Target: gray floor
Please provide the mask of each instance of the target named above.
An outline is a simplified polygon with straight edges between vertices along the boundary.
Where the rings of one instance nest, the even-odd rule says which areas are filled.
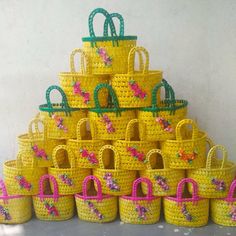
[[[78,221],[78,217],[74,217],[72,220],[60,222],[45,222],[34,219],[27,223],[22,225],[0,225],[0,235],[3,236],[47,236],[141,236],[145,235],[152,236],[207,236],[221,236],[228,235],[236,236],[236,227],[224,227],[216,225],[212,223],[204,227],[198,228],[184,228],[171,225],[167,224],[162,220],[158,223],[154,225],[133,225],[125,224],[117,220],[116,222],[103,224],[89,223],[90,222]]]

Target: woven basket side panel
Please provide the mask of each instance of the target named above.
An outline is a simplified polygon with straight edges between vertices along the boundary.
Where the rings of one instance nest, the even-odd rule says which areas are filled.
[[[156,199],[151,201],[143,200],[139,200],[135,201],[127,199],[120,198],[119,200],[119,204],[120,216],[122,222],[134,224],[153,224],[159,221],[160,217],[160,215],[161,199],[159,198]],[[138,210],[142,207],[143,211],[141,210],[142,211]],[[143,212],[145,213],[140,213]]]

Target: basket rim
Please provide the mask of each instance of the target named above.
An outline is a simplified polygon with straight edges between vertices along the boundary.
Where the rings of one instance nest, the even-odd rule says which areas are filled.
[[[99,168],[95,168],[93,171],[94,173],[99,172],[107,172],[116,173],[120,173],[124,172],[122,173],[128,172],[129,173],[134,171],[136,170],[132,170],[118,169],[107,169],[103,168],[105,169]],[[127,177],[128,179],[128,176]]]
[[[49,104],[45,104],[39,105],[39,110],[45,112],[51,113],[56,112],[71,112],[80,111],[83,109],[79,108],[71,108],[73,107],[63,108],[61,107],[61,103],[52,103],[52,109],[47,105]]]
[[[37,166],[33,167],[27,166],[23,166],[22,164],[22,167],[17,168],[17,164],[16,166],[17,160],[9,160],[5,162],[4,162],[3,166],[8,169],[11,169],[17,171],[25,171],[23,170],[27,171],[30,170],[34,170],[38,168]],[[9,163],[13,163],[16,165],[14,166],[9,166]],[[41,168],[45,168],[47,167],[43,167]]]
[[[17,139],[19,140],[17,141],[23,142],[27,142],[25,141],[29,142],[33,142],[44,141],[44,140],[42,137],[41,139],[39,138],[32,139],[29,137],[29,133],[25,133],[25,134],[18,135]],[[43,138],[44,134],[43,132],[42,132],[39,133]]]
[[[80,193],[76,193],[75,196],[75,198],[78,198],[84,200],[96,200],[100,202],[101,201],[106,200],[104,199],[117,198],[114,196],[106,194],[102,194],[102,199],[98,199],[98,197],[96,196],[90,196],[84,197],[83,193],[81,191]]]
[[[139,171],[142,172],[143,175],[153,174],[153,172],[161,172],[159,173],[169,171],[172,173],[176,173],[177,172],[179,173],[185,170],[183,169],[179,169],[167,168],[164,168],[160,169],[144,169]]]
[[[133,108],[120,108],[120,106],[117,110],[117,108],[106,108],[100,107],[102,108],[98,108],[94,107],[96,108],[89,108],[89,112],[93,112],[98,114],[99,112],[99,114],[104,113],[116,113],[130,111],[135,111],[135,109]]]
[[[80,72],[61,72],[60,71],[59,76],[67,77],[71,77],[71,76],[75,77],[79,76],[80,77],[97,77],[101,80],[106,80],[108,76],[109,75],[104,75],[104,78],[101,77],[102,74],[89,74],[85,73],[83,74]]]
[[[137,40],[138,37],[136,36],[105,36],[91,37],[87,36],[89,37],[82,37],[82,42],[92,42],[107,41],[118,41],[133,40]]]
[[[26,198],[26,199],[30,197],[29,195],[20,195],[16,194],[18,195],[12,195],[4,196],[0,196],[0,200],[6,200],[17,199],[21,199]]]
[[[103,142],[105,141],[101,139],[92,139],[84,140],[86,139],[80,140],[76,138],[77,139],[68,139],[66,143],[68,144],[66,145],[70,145],[71,141],[73,143],[81,143],[83,144],[86,143],[84,144],[88,143],[90,144]]]
[[[227,160],[226,164],[230,164],[230,166],[227,166],[221,169],[219,168],[213,168],[207,169],[206,167],[202,167],[195,169],[188,170],[196,173],[193,174],[199,173],[197,172],[202,172],[202,171],[206,172],[210,173],[208,172],[215,171],[213,172],[220,171],[218,172],[225,170],[223,171],[227,170],[236,169],[236,166],[234,162],[228,161]]]
[[[140,201],[146,200],[148,202],[155,200],[158,200],[162,198],[159,196],[152,196],[148,199],[145,197],[133,197],[132,194],[130,195],[126,195],[120,196],[120,199],[123,199],[131,201],[131,202]]]
[[[163,71],[161,70],[148,70],[148,73],[143,74],[142,72],[138,71],[134,71],[134,73],[128,74],[130,73],[116,74],[112,75],[112,79],[113,81],[117,79],[118,81],[118,78],[115,77],[119,77],[119,79],[120,81],[120,77],[126,78],[129,77],[134,78],[135,81],[135,77],[151,76],[157,74],[161,76],[163,75]],[[160,79],[162,79],[161,77]]]
[[[198,202],[200,201],[209,200],[208,198],[204,198],[204,197],[197,196],[196,200],[194,200],[191,198],[187,198],[177,199],[176,195],[174,196],[166,196],[165,195],[164,200],[167,200],[175,202],[180,203],[180,204],[186,202]]]

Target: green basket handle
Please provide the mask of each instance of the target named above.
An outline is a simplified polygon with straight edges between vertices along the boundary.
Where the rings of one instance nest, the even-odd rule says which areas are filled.
[[[57,90],[61,95],[62,98],[61,107],[67,116],[68,115],[70,114],[70,107],[68,103],[67,98],[64,92],[59,86],[53,85],[49,87],[46,92],[46,97],[47,105],[49,109],[49,115],[51,116],[54,111],[55,111],[57,110],[53,108],[53,104],[51,102],[50,95],[53,90]]]
[[[118,19],[120,23],[120,27],[119,36],[124,36],[124,20],[122,16],[123,15],[121,15],[118,13],[112,13],[111,15],[110,13],[111,20],[112,18],[116,18]],[[103,35],[107,37],[108,35],[108,19],[106,19],[104,23],[104,30]],[[114,25],[114,22],[113,23]]]
[[[119,103],[116,95],[111,85],[105,83],[101,83],[97,85],[94,91],[94,95],[95,107],[98,111],[99,115],[102,115],[103,112],[99,101],[98,95],[99,91],[103,88],[106,88],[108,90],[108,94],[110,98],[109,106],[113,105],[113,109],[112,107],[109,107],[110,111],[112,112],[112,111],[116,112],[117,116],[120,115],[121,115],[120,110]]]

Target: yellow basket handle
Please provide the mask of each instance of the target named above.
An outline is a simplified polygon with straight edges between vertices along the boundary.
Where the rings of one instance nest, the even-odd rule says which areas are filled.
[[[153,149],[149,151],[146,156],[146,161],[147,161],[146,165],[148,170],[152,170],[153,169],[150,162],[150,159],[153,154],[157,153],[161,156],[163,161],[163,165],[164,169],[168,168],[168,161],[166,157],[163,152],[159,149]]]
[[[103,161],[103,154],[104,150],[109,149],[113,151],[114,153],[114,169],[120,169],[120,159],[119,154],[117,150],[114,146],[110,145],[104,145],[99,151],[99,168],[104,169],[105,169],[105,167]]]
[[[81,127],[84,123],[89,122],[89,118],[83,118],[78,121],[76,130],[77,136],[77,140],[82,140],[81,131]],[[91,127],[91,124],[90,125]]]
[[[19,168],[23,168],[23,164],[22,161],[24,157],[25,154],[26,156],[26,153],[30,153],[27,155],[31,155],[31,151],[19,151],[17,155],[16,165],[17,169]],[[35,158],[31,158],[32,162],[31,160],[31,168],[35,168],[36,166],[36,162]],[[29,167],[24,167],[27,168]]]
[[[126,141],[130,141],[131,137],[131,128],[133,128],[136,123],[140,124],[141,129],[139,129],[139,137],[142,142],[145,138],[145,126],[143,122],[137,119],[133,119],[129,121],[126,128],[125,139]]]
[[[216,145],[212,147],[208,153],[206,163],[206,169],[211,169],[212,159],[216,154],[217,150],[223,151],[222,152],[223,156],[221,165],[220,169],[223,169],[225,166],[227,162],[227,151],[225,147],[221,145]]]
[[[52,158],[53,164],[55,168],[60,168],[60,167],[57,161],[57,154],[59,150],[64,150],[66,151],[68,155],[68,159],[70,164],[71,169],[74,168],[76,168],[75,158],[73,153],[71,149],[65,145],[60,145],[56,146],[53,150],[52,154]]]
[[[82,49],[77,48],[73,50],[70,56],[70,62],[71,72],[76,72],[75,69],[75,63],[74,59],[76,54],[80,53],[81,54],[80,61],[81,59],[81,64],[80,66],[82,75],[83,74],[92,74],[92,70],[91,63],[88,57]],[[85,63],[86,65],[84,65],[84,61],[85,59]],[[85,67],[86,66],[86,70]]]
[[[149,56],[148,52],[145,48],[141,47],[134,47],[130,50],[128,58],[128,74],[134,74],[135,57],[135,53],[138,52],[139,56],[139,58],[142,57],[142,59],[140,59],[140,63],[143,63],[143,55],[145,58],[145,62],[144,66],[139,65],[141,69],[143,67],[142,73],[145,74],[147,74],[149,70]]]
[[[38,117],[31,120],[29,124],[28,131],[29,138],[33,140],[46,140],[47,138],[47,128],[45,123],[38,115]],[[40,132],[38,124],[41,123],[43,126],[43,137],[41,137]],[[35,133],[33,130],[34,127]]]

